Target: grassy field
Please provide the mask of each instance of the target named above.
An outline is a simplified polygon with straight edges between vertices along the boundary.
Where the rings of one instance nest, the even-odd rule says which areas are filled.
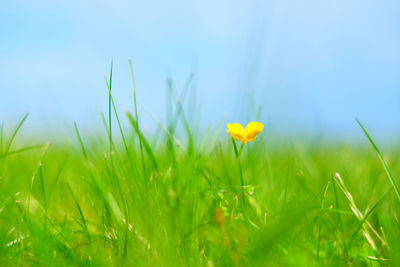
[[[39,145],[18,134],[27,116],[22,119],[14,129],[3,125],[0,130],[0,260],[2,266],[241,266],[383,265],[400,266],[400,202],[395,177],[400,177],[400,152],[394,148],[384,153],[384,157],[367,137],[362,145],[343,142],[328,143],[324,142],[278,139],[269,141],[267,127],[254,142],[245,144],[240,160],[236,156],[234,142],[239,147],[225,131],[225,124],[213,127],[202,133],[191,126],[182,107],[186,97],[182,93],[180,98],[170,97],[166,122],[152,132],[145,132],[138,121],[136,99],[133,104],[133,113],[115,114],[115,104],[111,96],[109,113],[104,118],[105,130],[103,135],[86,136],[79,133],[79,125],[70,125],[75,132],[75,144],[56,142]],[[129,124],[119,124],[123,117]],[[239,162],[242,170],[242,182]]]

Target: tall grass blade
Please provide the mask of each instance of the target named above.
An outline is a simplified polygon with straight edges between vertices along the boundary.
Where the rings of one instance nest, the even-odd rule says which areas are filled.
[[[169,138],[173,139],[176,146],[183,149],[184,150],[185,148],[181,142],[163,125],[154,115],[147,110],[141,105],[139,105],[142,110],[148,115],[150,116],[150,117],[158,126]]]
[[[109,121],[109,134],[110,152],[111,152],[113,147],[112,143],[112,121],[111,108],[112,102],[111,98],[111,94],[110,92],[109,95],[109,115],[108,113]],[[112,84],[112,79],[113,65],[113,61],[111,61],[110,76],[110,82],[108,88],[111,93]]]
[[[395,191],[397,197],[400,202],[400,191],[396,183],[395,179],[392,174],[382,154],[379,149],[374,142],[365,128],[360,121],[356,118],[355,118],[357,122],[367,137],[373,148],[377,154],[380,160],[384,167],[385,172],[391,183]]]
[[[135,119],[134,119],[138,124],[139,122],[139,118],[138,114],[137,105],[136,91],[134,75],[132,61],[133,60],[129,59],[130,70],[132,79],[133,95],[134,101],[134,105]],[[139,137],[139,147],[142,163],[143,173],[146,174],[146,169],[144,159],[143,149],[143,145],[141,140]],[[139,129],[139,126],[138,127]]]
[[[44,166],[40,165],[39,170],[41,186],[43,198],[43,205],[45,213],[44,216],[44,229],[47,229],[47,217],[48,211],[47,198],[46,193],[44,180],[43,173],[43,167]]]
[[[105,79],[109,93],[109,97],[111,100],[111,101],[113,108],[117,121],[121,135],[125,149],[128,155],[129,155],[129,150],[126,141],[124,133],[120,122],[117,110],[115,104],[112,94],[111,89],[111,83],[109,83],[106,76],[105,75]]]
[[[73,198],[75,204],[79,212],[81,219],[83,227],[89,241],[91,239],[90,235],[88,231],[87,224],[84,216],[80,205],[69,183],[68,186],[68,187]]]
[[[3,138],[4,132],[4,121],[2,121],[0,129],[0,151],[2,151],[3,147],[3,140],[4,136]]]
[[[26,113],[17,125],[13,132],[5,150],[5,154],[7,154],[8,153],[11,146],[18,132],[27,118],[28,118],[29,114],[30,113]]]
[[[31,146],[16,150],[9,151],[8,153],[2,153],[0,154],[0,158],[16,154],[22,153],[28,151],[37,149],[46,147],[49,144],[44,144],[42,145],[37,145]]]
[[[157,161],[155,157],[152,149],[149,143],[142,133],[139,128],[138,123],[127,110],[126,114],[136,133],[139,137],[140,142],[142,143],[144,148],[150,159],[156,171],[158,171],[158,166]]]
[[[377,246],[375,239],[374,239],[372,234],[384,244],[384,240],[382,238],[373,227],[367,220],[365,215],[360,211],[356,204],[352,195],[347,188],[339,173],[336,173],[334,177],[337,184],[344,194],[348,200],[349,202],[349,206],[355,217],[362,223],[363,229],[363,234],[367,242],[376,253],[380,254],[380,252]]]
[[[317,250],[317,259],[319,262],[320,256],[320,244],[321,238],[322,220],[322,212],[319,216],[318,221],[318,233]],[[327,192],[330,184],[330,182],[329,180],[324,190],[321,202],[321,210],[325,209],[324,208],[325,201]]]
[[[243,150],[244,144],[242,143],[239,151],[238,151],[235,140],[232,138],[231,138],[237,163],[238,165],[240,177],[241,186],[242,196],[242,201],[244,206],[245,204],[245,196],[244,179],[241,165],[240,158]]]
[[[82,151],[83,157],[84,155],[85,160],[88,160],[88,158],[86,150],[83,142],[79,131],[78,128],[78,127],[75,121],[74,122],[74,126],[77,137]]]

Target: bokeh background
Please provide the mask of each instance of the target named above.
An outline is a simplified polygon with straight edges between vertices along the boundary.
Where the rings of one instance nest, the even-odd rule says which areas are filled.
[[[261,106],[262,121],[274,132],[307,134],[317,132],[329,137],[363,137],[353,117],[358,116],[374,135],[384,140],[396,137],[400,130],[400,1],[341,0],[331,1],[291,1],[287,0],[261,1],[248,0],[194,1],[173,0],[168,1],[40,1],[5,0],[1,2],[0,15],[0,120],[12,125],[24,112],[31,112],[29,127],[45,133],[50,127],[58,130],[71,129],[74,120],[86,130],[101,124],[100,112],[107,113],[108,103],[104,73],[108,74],[111,60],[114,60],[113,90],[119,110],[132,109],[132,89],[128,59],[133,59],[138,101],[162,121],[165,116],[166,78],[171,77],[177,89],[181,89],[191,72],[195,73],[194,85],[202,125],[216,123],[225,115],[227,122],[246,122],[255,117],[255,111]],[[143,124],[152,120],[142,115]]]

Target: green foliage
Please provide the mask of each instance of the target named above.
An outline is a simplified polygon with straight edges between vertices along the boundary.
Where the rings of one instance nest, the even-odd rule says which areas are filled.
[[[5,266],[235,266],[383,265],[399,266],[400,262],[399,207],[396,177],[400,176],[399,151],[393,150],[383,156],[366,130],[362,127],[373,147],[342,143],[335,144],[280,140],[267,140],[269,128],[255,141],[238,150],[221,126],[211,127],[202,135],[187,118],[183,106],[187,89],[178,98],[171,81],[168,85],[169,95],[168,119],[165,125],[157,121],[158,129],[149,134],[140,127],[135,94],[134,113],[126,112],[128,125],[124,128],[116,112],[116,104],[111,94],[111,73],[107,87],[109,94],[109,121],[113,113],[118,123],[119,134],[112,136],[111,123],[105,123],[107,130],[102,139],[81,135],[75,122],[75,145],[57,143],[45,145],[30,144],[26,139],[18,140],[18,132],[26,119],[27,114],[8,135],[2,123],[0,141],[0,262]],[[177,137],[180,122],[186,138]]]

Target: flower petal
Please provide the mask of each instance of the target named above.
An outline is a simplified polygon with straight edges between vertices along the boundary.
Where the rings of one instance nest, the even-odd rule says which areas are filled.
[[[238,123],[234,123],[232,124],[227,124],[227,128],[228,128],[227,132],[231,134],[234,139],[240,141],[244,141],[245,139],[245,131],[242,125]]]
[[[258,122],[252,122],[248,124],[245,129],[246,139],[250,142],[254,140],[257,136],[257,135],[263,131],[264,127],[264,126],[262,123]]]
[[[243,134],[244,132],[244,130],[243,126],[239,123],[234,123],[232,124],[227,124],[227,127],[230,132],[233,132],[239,134]]]
[[[247,136],[246,141],[250,142],[254,141],[257,137],[257,135],[251,138],[248,138]]]
[[[238,141],[242,141],[245,140],[244,136],[242,135],[231,132],[228,130],[227,131],[230,135],[231,133],[231,135],[234,139]]]

